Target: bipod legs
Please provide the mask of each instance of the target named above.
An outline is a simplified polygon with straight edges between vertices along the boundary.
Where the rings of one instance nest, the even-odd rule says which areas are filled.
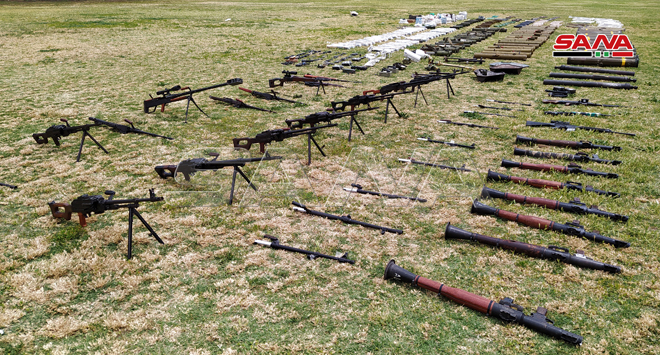
[[[420,84],[420,86],[417,86],[417,92],[415,98],[415,102],[414,107],[416,107],[418,97],[420,93],[421,93],[424,100],[427,105],[428,105],[428,103],[423,92]]]
[[[365,134],[355,117],[355,114],[354,114],[350,116],[349,131],[348,140],[350,143],[351,139],[352,131],[353,127],[353,123],[355,123],[358,128],[363,135]]]
[[[76,161],[79,162],[81,157],[82,150],[86,135],[87,137],[88,135],[90,139],[101,149],[107,154],[109,154],[109,153],[93,136],[86,131],[83,131],[83,133]]]
[[[325,87],[323,83],[323,81],[319,81],[319,86],[318,86],[316,95],[318,96],[319,94],[319,90],[323,89],[323,93],[326,94]]]
[[[129,207],[128,233],[128,245],[127,258],[129,261],[132,257],[132,243],[133,221],[133,217],[136,216],[149,231],[154,238],[161,244],[165,244],[163,242],[152,228],[135,208],[136,207]]]
[[[242,171],[239,166],[234,166],[233,174],[232,178],[232,182],[229,201],[229,205],[232,205],[233,201],[235,185],[236,177],[237,173],[240,174],[249,185],[252,188],[257,192],[257,188],[252,183],[249,179]]]
[[[400,118],[401,117],[402,117],[398,110],[396,108],[391,99],[392,98],[388,98],[387,101],[385,116],[385,119],[384,123],[387,123],[387,118],[389,110],[389,109],[390,104]]]
[[[314,144],[321,154],[325,157],[327,155],[323,152],[322,148],[316,141],[312,135],[312,133],[309,133],[307,134],[308,138],[308,164],[306,165],[311,165],[311,143],[315,143]]]
[[[185,118],[185,123],[187,123],[187,118],[189,109],[189,105],[191,101],[194,105],[195,105],[197,109],[207,117],[209,117],[198,105],[194,99],[192,95],[191,94],[188,98],[187,102]]]
[[[451,94],[455,96],[455,94],[449,80],[449,78],[446,78],[446,83],[448,99],[450,98],[450,96],[449,94],[451,90]]]

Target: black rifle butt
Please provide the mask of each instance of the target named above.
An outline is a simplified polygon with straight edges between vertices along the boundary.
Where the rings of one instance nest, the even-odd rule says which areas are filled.
[[[506,194],[503,192],[484,186],[481,192],[481,197],[484,198],[491,198],[506,199]]]
[[[502,167],[511,168],[517,167],[521,166],[521,163],[508,160],[504,159],[502,159],[501,165]]]
[[[554,124],[542,122],[531,121],[527,120],[529,121],[526,121],[526,126],[533,127],[553,127],[554,125]]]
[[[507,182],[511,180],[510,176],[492,171],[489,168],[487,175],[487,180],[492,181],[503,181]]]
[[[445,239],[458,239],[471,240],[473,233],[464,230],[453,226],[449,223],[448,223],[445,230]]]
[[[514,147],[514,155],[521,156],[525,156],[527,151],[527,150]]]
[[[483,215],[494,215],[497,213],[498,209],[495,208],[481,203],[476,199],[475,199],[471,208],[471,213]]]
[[[384,280],[393,279],[414,285],[415,285],[415,281],[418,276],[413,273],[408,271],[401,267],[395,264],[395,260],[391,259],[388,263],[385,269]]]
[[[519,143],[531,145],[534,144],[534,139],[518,135],[516,137],[516,141],[514,142]]]

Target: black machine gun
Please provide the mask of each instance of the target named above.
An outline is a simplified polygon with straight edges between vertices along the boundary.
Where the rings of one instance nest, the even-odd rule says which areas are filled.
[[[275,249],[279,249],[303,254],[307,255],[307,259],[313,260],[319,258],[324,258],[337,261],[341,263],[347,263],[354,264],[356,261],[348,259],[348,254],[346,253],[338,257],[335,257],[328,255],[320,253],[297,248],[284,245],[280,244],[278,238],[268,235],[264,235],[264,238],[270,239],[270,241],[260,240],[256,240],[253,244],[261,245]]]
[[[277,78],[269,79],[269,87],[272,88],[279,86],[284,86],[284,82],[301,82],[308,86],[317,87],[317,95],[319,94],[319,90],[322,89],[325,95],[325,86],[345,87],[337,84],[328,83],[327,81],[343,81],[338,79],[330,78],[309,76],[307,75],[301,77],[296,75],[298,73],[295,71],[286,71],[286,70],[281,72],[285,75],[281,78]]]
[[[204,158],[199,158],[184,160],[175,165],[160,165],[155,167],[155,170],[160,177],[164,179],[170,177],[174,178],[178,174],[183,174],[185,181],[190,181],[191,177],[199,171],[216,170],[222,169],[226,167],[233,167],[233,172],[229,204],[231,205],[233,201],[235,183],[237,174],[241,175],[251,188],[257,191],[255,186],[240,168],[244,166],[248,163],[275,160],[281,160],[282,156],[265,156],[258,158],[243,158],[228,160],[218,161],[218,153],[210,153],[214,158],[210,161]]]
[[[76,161],[79,163],[84,142],[86,137],[88,137],[101,149],[107,154],[109,154],[107,150],[89,133],[89,129],[101,125],[98,123],[75,126],[70,126],[67,119],[60,119],[60,121],[65,123],[65,125],[54,125],[50,127],[43,133],[36,133],[32,135],[37,144],[48,144],[48,138],[52,139],[56,146],[60,146],[60,139],[74,133],[83,132],[78,154]]]
[[[113,199],[115,192],[107,189],[104,193],[109,196],[108,200],[101,195],[89,195],[85,194],[73,200],[71,204],[65,203],[50,202],[48,205],[54,218],[63,218],[70,221],[72,213],[78,213],[80,226],[87,226],[86,217],[90,217],[92,213],[97,214],[101,214],[107,211],[116,210],[125,208],[129,209],[128,241],[128,247],[127,258],[131,260],[132,254],[132,238],[133,216],[139,217],[138,218],[160,244],[165,244],[137,210],[141,202],[156,202],[163,201],[165,198],[156,196],[153,189],[149,189],[149,198],[116,200]],[[59,210],[63,207],[63,211]]]
[[[161,112],[163,112],[167,104],[178,101],[186,100],[187,102],[185,119],[186,123],[190,101],[196,106],[198,110],[208,117],[202,109],[198,105],[193,98],[193,94],[228,85],[239,85],[243,83],[242,78],[236,78],[227,80],[227,82],[199,89],[192,90],[190,87],[181,87],[179,84],[168,89],[160,90],[155,93],[160,96],[155,98],[150,95],[151,99],[144,101],[144,113],[150,113],[155,112],[157,107],[161,105]],[[181,90],[182,92],[174,93]]]
[[[302,129],[292,130],[288,128],[269,130],[259,133],[253,138],[248,137],[244,138],[233,138],[233,144],[235,149],[241,148],[244,149],[249,150],[253,144],[259,144],[260,148],[260,153],[265,153],[265,145],[275,141],[282,141],[289,138],[304,135],[308,135],[308,164],[311,164],[311,143],[313,142],[323,157],[326,156],[322,149],[312,135],[318,131],[318,130],[337,126],[337,124],[329,124],[322,126],[318,126]]]
[[[355,110],[340,112],[335,112],[323,111],[314,113],[299,119],[285,120],[288,127],[292,129],[301,129],[305,125],[309,125],[310,127],[314,127],[322,122],[330,123],[334,120],[344,117],[350,117],[348,141],[351,140],[353,124],[354,122],[363,135],[365,134],[355,116],[360,112],[369,111],[377,109],[379,107],[370,107],[365,109]]]
[[[593,131],[601,133],[606,133],[619,134],[631,136],[636,136],[636,134],[631,133],[617,132],[610,129],[585,126],[574,125],[568,122],[562,121],[552,120],[550,123],[530,121],[526,121],[526,126],[535,127],[549,127],[557,129],[563,129],[569,131],[573,131],[577,129]]]

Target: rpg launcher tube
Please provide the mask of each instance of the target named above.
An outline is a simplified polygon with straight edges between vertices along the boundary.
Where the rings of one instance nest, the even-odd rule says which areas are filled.
[[[627,83],[621,83],[599,82],[580,81],[558,80],[553,80],[547,79],[543,81],[543,85],[554,85],[565,86],[563,85],[582,87],[597,87],[619,89],[625,89],[627,90],[632,89],[636,89],[639,87],[631,85]]]
[[[572,65],[588,65],[606,67],[638,67],[639,61],[639,57],[629,58],[597,58],[575,57],[569,57],[567,60],[567,64]]]
[[[524,137],[524,136],[517,135],[515,142],[521,144],[533,145],[538,144],[561,147],[567,147],[575,149],[596,149],[612,151],[622,151],[621,147],[615,146],[610,146],[594,144],[590,142],[582,141],[578,142],[576,141],[554,140],[540,139]]]
[[[582,74],[560,73],[553,72],[549,73],[549,77],[560,78],[580,79],[597,80],[606,80],[616,82],[636,82],[635,78],[626,77],[614,76],[594,75]]]
[[[604,164],[618,165],[621,164],[621,161],[615,160],[600,159],[597,155],[590,156],[586,153],[580,152],[576,154],[557,153],[551,152],[544,152],[527,150],[518,148],[514,148],[514,155],[523,156],[528,156],[537,158],[556,159],[560,159],[572,161],[587,162],[592,162]]]
[[[616,247],[629,247],[630,243],[604,236],[596,232],[588,232],[579,223],[575,222],[564,224],[559,223],[538,217],[534,216],[523,215],[512,212],[499,209],[481,203],[475,199],[471,209],[471,213],[496,216],[501,218],[523,224],[535,229],[548,230],[553,230],[560,233],[579,237],[597,242],[610,244]]]
[[[487,180],[491,181],[506,182],[510,181],[519,184],[527,185],[538,188],[562,189],[577,190],[582,192],[587,191],[603,195],[615,197],[620,197],[619,193],[595,189],[591,186],[583,186],[581,183],[568,181],[564,183],[548,180],[536,179],[532,179],[514,176],[510,176],[489,170],[487,176]]]
[[[583,340],[581,336],[564,330],[553,325],[546,317],[547,310],[542,307],[538,307],[537,311],[528,316],[523,313],[523,308],[513,303],[511,298],[505,298],[498,303],[458,288],[453,288],[432,280],[424,278],[396,265],[394,260],[390,260],[385,269],[384,280],[393,279],[398,281],[422,288],[446,297],[453,301],[479,312],[499,318],[506,322],[519,324],[538,332],[550,336],[560,339],[574,345],[581,345]]]
[[[555,69],[571,71],[590,72],[609,74],[620,75],[634,76],[636,72],[632,71],[623,71],[606,69],[594,68],[575,66],[562,65],[560,66],[555,66]]]
[[[569,213],[580,214],[591,214],[612,219],[613,220],[627,222],[629,218],[628,216],[622,215],[601,210],[593,206],[589,207],[577,200],[567,203],[554,200],[536,197],[532,197],[498,191],[484,186],[481,193],[481,198],[495,198],[513,201],[522,204],[531,204],[555,210],[561,210]]]
[[[506,240],[474,233],[452,226],[448,222],[445,232],[445,239],[459,239],[473,241],[479,243],[512,251],[519,254],[524,254],[531,257],[536,258],[562,262],[570,265],[613,273],[621,273],[621,267],[600,262],[588,258],[579,250],[574,254],[570,254],[569,249],[555,246],[545,247],[512,240]]]
[[[582,174],[594,176],[598,176],[608,178],[619,178],[618,174],[612,173],[594,171],[590,169],[583,169],[578,165],[571,165],[567,166],[544,164],[537,164],[520,162],[516,162],[508,160],[503,159],[501,165],[502,167],[509,168],[513,168],[513,167],[521,169],[541,171],[556,171],[564,173],[578,174]]]

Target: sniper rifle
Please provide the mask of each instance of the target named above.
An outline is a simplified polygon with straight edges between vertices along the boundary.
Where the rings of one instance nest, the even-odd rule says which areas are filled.
[[[244,108],[257,110],[266,112],[275,113],[275,111],[270,110],[257,107],[246,104],[242,101],[238,99],[233,99],[225,97],[220,98],[222,97],[209,96],[211,99],[225,103],[236,108]]]
[[[295,206],[292,208],[296,211],[305,213],[326,218],[332,220],[338,220],[344,223],[349,224],[354,224],[369,228],[380,230],[381,234],[388,232],[396,234],[403,234],[403,231],[401,230],[376,225],[365,222],[359,221],[352,219],[350,215],[342,216],[335,215],[313,210],[309,209],[304,205],[298,202],[294,201],[291,203]]]
[[[573,131],[577,129],[593,131],[603,133],[621,134],[623,135],[634,136],[637,134],[612,131],[611,129],[594,127],[573,125],[568,122],[553,120],[549,123],[530,121],[526,121],[526,126],[535,127],[549,127],[559,129],[563,129],[569,131]]]
[[[278,238],[268,235],[264,235],[264,237],[270,239],[270,241],[260,240],[256,240],[253,244],[261,245],[275,249],[279,249],[297,253],[306,254],[308,259],[313,260],[317,258],[324,258],[337,261],[341,263],[347,263],[354,264],[356,261],[348,259],[348,254],[346,253],[338,257],[336,257],[320,253],[292,247],[280,244]]]

